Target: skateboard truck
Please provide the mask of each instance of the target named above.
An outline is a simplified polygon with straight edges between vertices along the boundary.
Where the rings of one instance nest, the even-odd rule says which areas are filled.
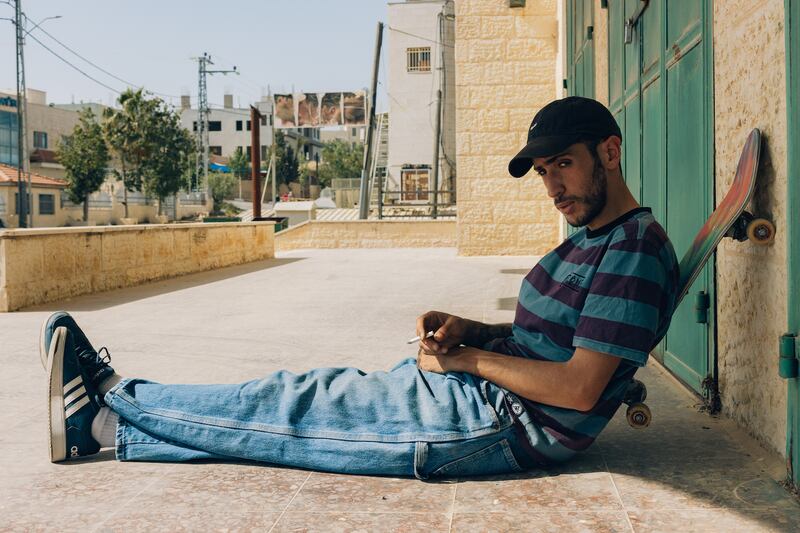
[[[729,237],[741,242],[743,241],[750,240],[755,244],[762,245],[768,245],[774,241],[775,231],[774,224],[768,220],[763,218],[757,218],[747,211],[743,211],[737,218],[725,234],[725,237]]]

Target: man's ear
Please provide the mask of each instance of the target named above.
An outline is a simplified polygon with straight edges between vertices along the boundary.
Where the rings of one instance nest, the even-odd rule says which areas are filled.
[[[621,145],[622,141],[620,137],[612,135],[597,146],[598,154],[602,163],[607,170],[614,170],[621,167]]]

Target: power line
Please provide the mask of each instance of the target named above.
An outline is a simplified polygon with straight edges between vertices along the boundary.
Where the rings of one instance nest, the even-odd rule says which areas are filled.
[[[83,56],[67,45],[39,26],[37,29],[42,32],[71,53],[103,73],[131,87],[143,87],[142,85],[133,83],[121,78],[106,70],[90,60]],[[179,96],[152,91],[148,91],[155,95],[173,98],[180,98]]]
[[[98,80],[79,68],[69,61],[54,51],[35,37],[29,33],[29,37],[35,41],[41,46],[62,61],[89,79],[102,86],[105,88],[110,90],[117,94],[121,94],[122,92]]]
[[[433,43],[443,46],[448,47],[454,48],[454,45],[444,43],[411,33],[388,26],[388,30],[392,31],[414,37]]]

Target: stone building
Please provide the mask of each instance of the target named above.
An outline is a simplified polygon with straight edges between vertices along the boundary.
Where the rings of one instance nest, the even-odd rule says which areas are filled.
[[[776,241],[767,247],[724,239],[676,313],[668,336],[652,355],[711,409],[733,419],[767,447],[787,456],[796,483],[800,472],[800,400],[793,337],[782,338],[784,378],[779,375],[779,341],[785,333],[800,333],[800,239],[792,224],[800,212],[800,62],[800,3],[768,0],[750,2],[579,0],[456,0],[457,163],[459,170],[458,248],[462,255],[545,253],[563,238],[565,228],[535,175],[514,181],[506,172],[507,160],[523,145],[531,116],[549,100],[573,94],[597,98],[613,111],[623,131],[623,172],[632,191],[666,228],[681,258],[699,229],[729,189],[745,139],[751,129],[760,128],[763,138],[758,184],[749,210],[776,223]],[[709,302],[706,324],[696,322],[696,302]]]

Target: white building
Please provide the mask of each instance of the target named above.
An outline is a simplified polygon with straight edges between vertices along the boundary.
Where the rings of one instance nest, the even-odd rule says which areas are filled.
[[[438,90],[442,91],[442,116],[440,142],[438,191],[455,191],[455,106],[454,11],[452,0],[409,0],[404,2],[389,2],[388,7],[388,90],[389,94],[388,171],[386,191],[396,191],[385,196],[387,201],[393,198],[404,203],[429,203],[433,197],[425,191],[433,189],[434,144]],[[442,194],[439,200],[440,205],[456,199],[448,194]]]
[[[237,108],[233,106],[233,95],[225,94],[223,109],[211,108],[209,112],[209,154],[227,158],[231,156],[240,147],[250,161],[251,155],[251,124],[249,107]],[[319,129],[310,128],[284,130],[288,144],[298,153],[298,145],[302,146],[297,156],[301,160],[313,160],[315,155],[320,153]],[[259,107],[264,115],[260,122],[260,153],[262,162],[267,162],[268,147],[273,143],[273,120],[270,101],[260,102]],[[190,97],[185,95],[181,97],[181,125],[194,134],[196,131],[198,110],[191,107]]]

